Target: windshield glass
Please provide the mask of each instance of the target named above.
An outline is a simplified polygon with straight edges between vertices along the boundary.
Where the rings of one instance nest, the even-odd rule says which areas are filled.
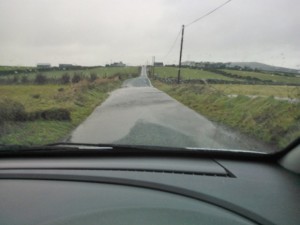
[[[242,150],[271,153],[279,151],[300,136],[300,35],[299,2],[294,0],[247,0],[243,1],[231,0],[192,0],[188,1],[158,0],[151,1],[133,0],[106,1],[92,0],[0,0],[0,145],[38,146],[58,142],[72,143],[158,146],[200,149]]]

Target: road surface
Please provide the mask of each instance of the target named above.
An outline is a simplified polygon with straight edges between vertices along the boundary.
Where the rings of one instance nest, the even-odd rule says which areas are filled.
[[[169,96],[165,93],[153,87],[147,76],[146,67],[142,67],[140,77],[127,80],[123,83],[122,88],[115,90],[104,103],[97,107],[91,115],[80,125],[73,131],[68,141],[75,143],[105,143],[164,146],[213,148],[224,149],[239,149],[263,151],[270,151],[268,147],[236,132],[211,122],[203,116],[190,109]]]

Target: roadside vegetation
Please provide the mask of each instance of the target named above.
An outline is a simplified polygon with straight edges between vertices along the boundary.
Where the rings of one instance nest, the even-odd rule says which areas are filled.
[[[65,70],[56,68],[46,69],[41,69],[22,67],[11,67],[13,68],[6,67],[2,67],[2,72],[0,66],[0,84],[19,84],[36,82],[37,76],[41,76],[41,75],[47,79],[47,83],[52,83],[54,84],[61,83],[61,78],[66,75],[69,76],[72,82],[73,76],[77,77],[79,76],[84,79],[89,79],[92,73],[99,77],[108,78],[112,76],[116,77],[117,76],[129,76],[137,73],[137,67],[90,67],[74,69],[70,68]]]
[[[108,96],[111,91],[121,86],[123,80],[139,75],[137,66],[130,68],[95,68],[91,70],[82,72],[81,70],[75,71],[66,71],[40,72],[33,74],[27,74],[26,79],[22,75],[21,79],[11,79],[16,75],[9,75],[1,76],[2,84],[0,84],[0,144],[9,144],[38,145],[61,141],[92,112],[94,108],[103,102]]]
[[[266,81],[274,82],[291,83],[300,84],[300,77],[292,76],[279,75],[278,73],[266,72],[261,72],[247,71],[227,69],[223,69],[225,70],[219,70],[229,74],[235,75],[238,77],[242,79],[246,77],[251,77]]]
[[[204,83],[217,84],[248,84],[253,85],[257,84],[278,85],[283,85],[300,86],[300,74],[284,73],[277,73],[262,71],[251,71],[239,69],[223,69],[213,68],[207,67],[209,68],[181,68],[181,83],[199,83],[206,84]],[[155,75],[152,75],[152,78],[160,81],[166,83],[173,84],[177,83],[177,79],[178,67],[155,67]]]
[[[205,116],[210,120],[234,129],[253,137],[263,142],[271,145],[278,149],[281,149],[298,137],[300,136],[300,103],[275,99],[274,96],[293,98],[300,98],[300,87],[296,86],[287,87],[283,86],[241,85],[231,85],[189,84],[173,84],[165,83],[153,79],[152,83],[155,87],[165,92],[185,105],[199,113]],[[250,97],[246,95],[257,95]],[[233,93],[237,96],[232,97]]]
[[[249,97],[270,97],[270,96],[282,98],[282,100],[287,99],[285,100],[292,99],[299,99],[300,102],[300,86],[275,85],[246,85],[232,84],[228,85],[218,84],[211,84],[210,86],[215,89],[221,91],[225,94],[230,95],[245,95]]]

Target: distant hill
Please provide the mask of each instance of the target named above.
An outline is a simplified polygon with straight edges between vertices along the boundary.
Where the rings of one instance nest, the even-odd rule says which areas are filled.
[[[287,68],[283,67],[281,67],[273,66],[261,63],[255,62],[228,62],[228,67],[233,67],[237,66],[244,67],[248,67],[252,69],[255,69],[267,71],[280,72],[295,73],[299,73],[300,71],[300,70]]]

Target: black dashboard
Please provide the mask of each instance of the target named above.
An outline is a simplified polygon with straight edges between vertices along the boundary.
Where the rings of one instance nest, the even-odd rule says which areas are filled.
[[[244,224],[299,224],[300,194],[300,180],[299,175],[282,168],[279,164],[275,162],[250,159],[235,159],[207,157],[145,156],[133,156],[70,157],[48,157],[0,158],[0,224],[118,224]]]

